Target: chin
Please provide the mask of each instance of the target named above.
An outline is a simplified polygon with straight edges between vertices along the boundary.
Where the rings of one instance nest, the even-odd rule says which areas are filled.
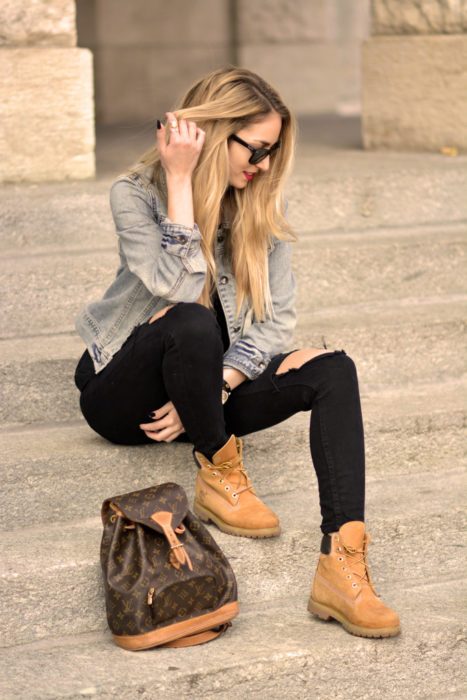
[[[243,179],[242,181],[239,177],[238,181],[236,181],[232,183],[229,184],[236,189],[244,189],[248,183],[249,182]]]

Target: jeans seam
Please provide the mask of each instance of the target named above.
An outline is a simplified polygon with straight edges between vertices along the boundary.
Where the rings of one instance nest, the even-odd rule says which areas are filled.
[[[320,431],[322,439],[323,449],[330,479],[330,488],[332,497],[336,527],[342,516],[342,509],[337,485],[332,457],[330,453],[326,429],[321,410],[318,409]]]

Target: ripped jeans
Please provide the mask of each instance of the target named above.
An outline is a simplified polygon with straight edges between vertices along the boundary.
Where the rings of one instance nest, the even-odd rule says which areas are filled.
[[[80,404],[83,415],[91,427],[104,438],[119,444],[155,444],[138,426],[148,421],[150,413],[170,400],[175,405],[186,432],[177,440],[191,442],[198,451],[210,456],[224,444],[232,433],[239,436],[272,427],[300,411],[310,411],[310,450],[318,481],[323,533],[335,532],[345,522],[364,519],[365,462],[363,428],[357,374],[354,363],[343,350],[326,352],[306,362],[300,367],[278,375],[276,370],[288,353],[276,355],[258,378],[246,381],[236,388],[225,405],[221,404],[223,346],[220,329],[213,313],[201,305],[180,303],[153,324],[146,323],[137,327],[105,369],[83,380],[83,355],[74,378],[81,393]]]

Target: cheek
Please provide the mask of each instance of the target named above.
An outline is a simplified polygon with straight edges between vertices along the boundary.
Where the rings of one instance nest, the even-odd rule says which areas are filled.
[[[249,165],[248,162],[248,155],[243,154],[238,152],[237,149],[232,148],[229,153],[229,163],[231,172],[240,172],[247,169]]]

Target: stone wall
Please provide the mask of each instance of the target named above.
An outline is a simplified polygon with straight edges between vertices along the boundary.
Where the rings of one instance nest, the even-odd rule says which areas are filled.
[[[463,0],[372,0],[372,37],[363,44],[363,97],[362,125],[364,146],[369,149],[417,150],[438,151],[446,148],[453,152],[467,150],[467,2]]]
[[[238,0],[238,51],[239,63],[256,71],[275,84],[295,112],[299,114],[310,114],[323,112],[360,113],[360,43],[369,34],[369,4],[367,0],[261,0]]]
[[[0,58],[2,67],[0,83],[0,181],[21,181],[62,180],[68,178],[85,178],[93,176],[95,171],[94,148],[94,119],[92,77],[92,55],[87,49],[76,49],[75,7],[73,0],[4,0],[0,5]]]
[[[131,0],[77,0],[78,44],[91,48],[95,57],[96,114],[99,124],[146,122],[164,113],[194,80],[210,70],[232,62],[257,71],[276,86],[297,114],[328,112],[360,113],[360,42],[369,34],[369,0],[182,0]]]
[[[193,81],[209,71],[233,61],[230,31],[230,3],[226,0],[157,0],[77,0],[77,12],[79,44],[91,48],[95,59],[96,119],[102,124],[145,122],[163,115],[188,88]]]

